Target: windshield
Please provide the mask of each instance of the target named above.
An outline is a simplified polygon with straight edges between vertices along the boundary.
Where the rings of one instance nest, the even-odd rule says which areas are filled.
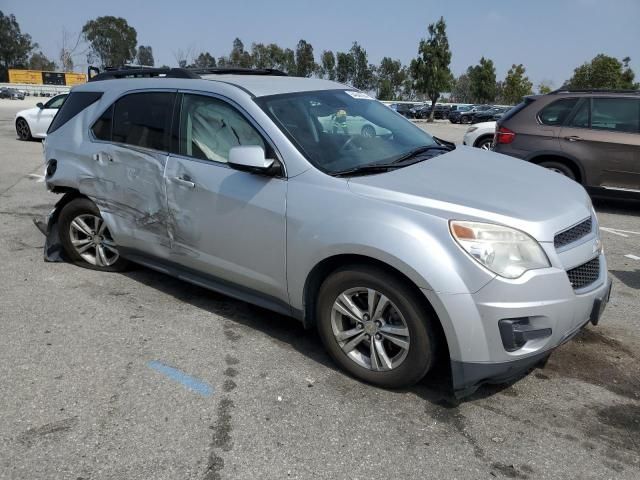
[[[439,145],[430,135],[384,105],[357,91],[333,90],[325,90],[268,96],[256,99],[261,108],[268,114],[314,166],[327,173],[332,174],[369,165],[386,163],[405,155],[419,147]]]

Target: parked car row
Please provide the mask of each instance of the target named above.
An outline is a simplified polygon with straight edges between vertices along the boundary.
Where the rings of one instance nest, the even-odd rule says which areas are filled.
[[[507,106],[473,105],[468,106],[464,106],[450,113],[448,117],[451,123],[472,124],[500,119],[511,107]]]
[[[0,90],[0,98],[16,100],[25,100],[25,92],[13,88],[3,87]]]

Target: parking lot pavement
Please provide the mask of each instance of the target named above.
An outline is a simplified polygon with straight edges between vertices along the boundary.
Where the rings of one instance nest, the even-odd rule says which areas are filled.
[[[45,214],[57,199],[27,174],[39,173],[42,147],[39,142],[19,142],[14,137],[11,105],[0,105],[0,426],[0,478],[21,479],[180,479],[317,478],[334,479],[395,478],[638,479],[640,468],[640,261],[625,255],[640,256],[640,218],[637,204],[597,202],[600,221],[614,287],[611,300],[599,327],[590,327],[553,354],[546,368],[508,385],[483,388],[460,403],[448,395],[446,370],[432,374],[419,385],[404,391],[386,391],[359,383],[334,368],[313,331],[305,332],[297,322],[142,268],[123,274],[104,274],[62,263],[42,262],[43,239],[31,219]]]

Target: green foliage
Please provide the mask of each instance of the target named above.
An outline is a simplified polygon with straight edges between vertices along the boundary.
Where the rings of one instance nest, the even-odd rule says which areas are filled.
[[[622,62],[613,57],[602,54],[599,54],[590,61],[583,64],[575,69],[572,78],[567,81],[567,86],[572,88],[631,89],[638,88],[638,84],[634,83],[635,74],[629,65],[630,57],[625,57]]]
[[[196,58],[191,66],[191,67],[196,68],[216,68],[216,59],[208,52],[201,52]]]
[[[522,64],[516,65],[514,63],[508,72],[504,82],[502,94],[502,101],[510,105],[514,105],[520,102],[524,96],[531,95],[533,84],[525,74],[526,69]]]
[[[411,62],[410,68],[416,91],[419,93],[426,94],[434,106],[440,94],[450,88],[453,77],[449,67],[452,57],[446,32],[446,23],[442,17],[436,22],[428,26],[428,38],[420,41],[418,52],[418,57]],[[433,121],[434,108],[433,107],[429,120]]]
[[[372,86],[373,74],[373,70],[368,63],[368,58],[366,50],[360,46],[357,42],[354,42],[348,54],[353,58],[353,75],[350,82],[353,87],[362,90],[369,90]]]
[[[495,68],[492,60],[481,57],[479,64],[468,68],[467,75],[469,77],[471,94],[475,102],[482,103],[493,103],[496,96],[496,77]]]
[[[150,66],[154,66],[155,64],[152,48],[151,46],[147,46],[139,45],[137,53],[137,62],[139,65]]]
[[[402,88],[407,76],[407,70],[404,68],[399,60],[394,60],[389,57],[384,57],[377,69],[377,98],[381,100],[393,100],[402,98]]]
[[[232,50],[229,56],[229,66],[235,67],[246,68],[251,68],[253,65],[253,60],[251,54],[247,51],[245,51],[243,42],[237,37],[233,42]]]
[[[336,80],[341,83],[349,83],[354,76],[355,68],[355,62],[352,56],[349,53],[339,52],[337,53],[336,76]]]
[[[14,15],[5,15],[0,10],[0,81],[5,80],[8,68],[27,66],[29,55],[38,45],[33,43],[30,35],[22,33],[19,25]]]
[[[471,91],[471,83],[468,74],[461,74],[458,78],[454,80],[453,85],[451,90],[451,94],[453,98],[456,102],[465,103],[473,103],[473,95]]]
[[[321,59],[321,63],[320,72],[322,77],[331,80],[336,80],[336,59],[334,54],[332,51],[328,51],[324,50],[322,54]]]
[[[132,61],[136,57],[137,33],[135,28],[131,27],[124,18],[111,16],[103,16],[87,22],[83,27],[82,32],[90,45],[93,55],[99,60],[101,67],[120,66]],[[89,59],[89,63],[92,63],[93,57]]]
[[[538,88],[538,93],[542,95],[545,95],[549,93],[553,90],[550,82],[543,81],[539,83]]]
[[[33,53],[29,60],[28,64],[28,68],[33,70],[52,71],[56,71],[56,63],[47,58],[41,51]]]
[[[317,66],[315,62],[313,51],[313,46],[309,43],[302,39],[298,42],[295,53],[296,70],[296,76],[301,77],[309,77],[317,70]]]

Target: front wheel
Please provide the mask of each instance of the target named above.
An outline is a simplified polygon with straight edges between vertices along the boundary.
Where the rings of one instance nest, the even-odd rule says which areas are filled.
[[[20,140],[27,141],[32,139],[31,131],[27,121],[23,118],[18,118],[16,121],[16,132]]]
[[[434,361],[435,338],[431,324],[432,319],[425,309],[417,294],[401,279],[381,269],[364,266],[353,266],[340,269],[328,277],[320,288],[317,305],[317,316],[318,328],[322,341],[330,355],[338,365],[355,377],[369,383],[388,388],[399,388],[409,386],[424,378]]]
[[[86,268],[103,271],[123,271],[129,266],[129,262],[120,256],[118,249],[108,228],[95,204],[86,198],[77,198],[66,204],[61,211],[58,219],[61,244],[67,256],[74,264]]]

